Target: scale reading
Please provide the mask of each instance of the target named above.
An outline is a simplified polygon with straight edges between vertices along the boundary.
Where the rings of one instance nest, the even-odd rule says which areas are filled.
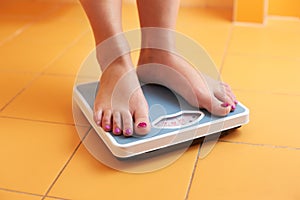
[[[204,113],[200,111],[180,111],[180,112],[173,114],[167,115],[160,117],[152,122],[153,127],[158,128],[170,128],[168,129],[176,128],[180,128],[184,127],[189,126],[198,122],[204,117]]]

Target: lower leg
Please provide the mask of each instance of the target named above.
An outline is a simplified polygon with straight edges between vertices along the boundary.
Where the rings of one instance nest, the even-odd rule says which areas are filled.
[[[176,21],[178,13],[180,0],[150,0],[152,1],[146,0],[137,0],[137,4],[139,13],[140,25],[142,29],[142,48],[155,47],[164,49],[168,49],[173,48],[174,43],[173,36],[173,32],[176,26]]]
[[[178,0],[150,0],[152,1],[146,0],[137,0],[140,22],[141,27],[156,27],[170,29],[175,29],[179,6],[180,1]]]
[[[122,32],[121,15],[121,11],[122,1],[120,0],[80,0],[81,4],[83,7],[88,18],[93,31],[96,44],[100,43],[106,39],[112,36]]]
[[[97,58],[101,68],[103,72],[109,63],[108,60],[117,52],[121,55],[118,59],[120,59],[128,65],[132,66],[131,60],[129,54],[123,53],[128,52],[127,43],[125,38],[122,33],[121,13],[122,11],[122,0],[80,0],[83,7],[89,20],[91,27],[93,31],[95,42],[97,46]]]

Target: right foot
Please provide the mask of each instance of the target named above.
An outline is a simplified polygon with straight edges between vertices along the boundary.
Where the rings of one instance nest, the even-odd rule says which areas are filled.
[[[193,106],[197,107],[204,108],[214,115],[221,116],[225,116],[232,110],[234,110],[237,102],[233,93],[228,85],[220,81],[218,81],[207,76],[198,71],[181,57],[166,51],[155,49],[145,49],[141,51],[137,72],[140,80],[146,83],[156,83],[161,84],[175,91]]]
[[[95,99],[94,108],[94,121],[106,131],[111,131],[116,135],[131,136],[134,132],[139,135],[146,135],[150,130],[150,125],[148,117],[148,106],[140,86],[134,67],[132,67],[131,62],[126,62],[121,58],[119,58],[106,68],[101,77],[98,92]]]

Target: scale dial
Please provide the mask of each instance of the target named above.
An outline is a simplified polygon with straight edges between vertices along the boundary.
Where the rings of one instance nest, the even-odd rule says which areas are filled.
[[[204,113],[200,111],[183,111],[173,114],[162,116],[152,122],[153,127],[163,129],[161,128],[166,128],[170,129],[175,128],[180,128],[184,127],[189,126],[198,122],[204,117]]]

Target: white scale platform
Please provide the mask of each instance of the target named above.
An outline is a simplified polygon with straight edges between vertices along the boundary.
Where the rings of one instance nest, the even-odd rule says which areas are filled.
[[[234,112],[230,112],[226,117],[219,117],[213,116],[205,110],[192,107],[182,98],[170,90],[162,86],[151,84],[141,86],[148,103],[150,110],[151,131],[145,136],[141,136],[135,135],[131,137],[117,136],[105,131],[96,124],[93,119],[93,105],[98,82],[91,82],[80,84],[74,87],[74,99],[76,103],[94,129],[112,153],[115,156],[119,158],[127,158],[139,155],[145,153],[180,144],[210,135],[219,133],[230,129],[237,128],[249,122],[249,110],[239,102]]]

